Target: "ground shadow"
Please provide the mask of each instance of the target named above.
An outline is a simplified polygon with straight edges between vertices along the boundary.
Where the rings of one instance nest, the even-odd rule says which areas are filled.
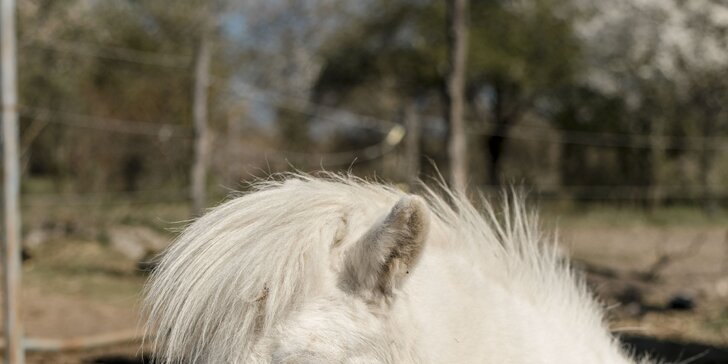
[[[639,356],[648,355],[652,358],[662,360],[668,363],[678,363],[686,360],[691,364],[724,364],[728,363],[728,347],[719,347],[707,345],[700,343],[683,342],[639,336],[621,336],[621,341]],[[88,364],[148,364],[152,362],[150,356],[140,357],[132,357],[112,355],[107,355],[94,358],[85,362]]]
[[[638,336],[621,336],[621,340],[625,345],[633,350],[639,355],[646,354],[655,359],[663,360],[669,363],[674,363],[683,361],[687,361],[692,364],[724,364],[728,363],[728,347],[719,347],[707,345],[700,343],[684,342],[669,340],[664,340],[650,337]]]
[[[134,356],[112,355],[106,355],[93,358],[83,362],[86,364],[149,364],[153,362],[150,356]]]

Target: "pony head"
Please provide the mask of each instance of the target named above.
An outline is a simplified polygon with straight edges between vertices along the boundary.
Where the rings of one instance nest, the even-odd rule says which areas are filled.
[[[392,313],[397,294],[410,272],[415,269],[428,235],[430,219],[430,213],[422,199],[414,196],[403,196],[386,215],[380,217],[360,236],[349,236],[341,230],[335,246],[341,256],[331,273],[336,286],[323,295],[303,304],[293,315],[282,322],[272,334],[261,341],[255,350],[260,362],[267,362],[265,358],[275,363],[394,363],[419,362],[414,346],[403,340],[403,322],[397,320]]]
[[[190,225],[165,252],[147,287],[145,306],[155,357],[162,363],[345,363],[352,364],[471,363],[503,363],[624,364],[633,363],[606,329],[599,306],[552,245],[543,243],[542,235],[520,201],[513,204],[501,223],[489,207],[483,215],[465,198],[446,191],[448,199],[428,190],[424,199],[384,185],[366,182],[352,177],[331,175],[324,179],[299,174],[282,181],[257,183],[254,191],[216,207]]]

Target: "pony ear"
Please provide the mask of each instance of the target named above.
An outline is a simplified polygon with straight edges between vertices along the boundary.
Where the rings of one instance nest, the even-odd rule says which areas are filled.
[[[361,295],[368,298],[380,296],[391,297],[393,290],[403,279],[416,264],[421,253],[429,230],[429,211],[425,203],[421,198],[414,196],[405,196],[396,203],[389,213],[367,231],[346,253],[342,272],[339,278],[339,287],[347,292]]]

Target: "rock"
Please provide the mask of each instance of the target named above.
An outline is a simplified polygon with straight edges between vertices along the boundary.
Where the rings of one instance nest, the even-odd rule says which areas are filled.
[[[35,250],[49,241],[61,238],[70,234],[71,229],[67,223],[55,221],[46,221],[30,230],[24,237],[23,242],[24,247],[30,250]]]
[[[21,262],[24,262],[31,259],[32,257],[32,256],[28,251],[27,249],[21,249]]]
[[[44,244],[51,239],[51,234],[47,230],[41,229],[35,229],[27,233],[23,240],[23,245],[29,249],[36,249]]]
[[[630,316],[638,316],[644,314],[647,309],[644,302],[643,292],[637,287],[633,285],[628,285],[618,294],[614,297],[623,305],[623,309],[626,314]]]
[[[130,259],[137,262],[147,257],[155,254],[163,250],[169,242],[168,238],[146,227],[138,226],[114,226],[108,232],[111,246],[116,250]]]
[[[691,310],[695,308],[695,298],[691,295],[689,295],[684,293],[680,293],[672,296],[668,302],[666,308],[672,310],[677,310],[684,311]]]
[[[642,315],[643,314],[645,310],[641,303],[636,302],[632,302],[624,305],[623,311],[628,315],[633,317]]]
[[[637,287],[633,285],[628,285],[615,297],[623,304],[637,303],[642,305],[643,301],[643,295],[641,290]]]
[[[721,297],[728,297],[728,277],[721,279],[717,282],[715,284],[715,292]]]

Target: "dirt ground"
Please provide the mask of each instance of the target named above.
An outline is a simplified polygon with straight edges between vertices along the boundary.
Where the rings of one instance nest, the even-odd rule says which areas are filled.
[[[548,228],[558,225],[560,243],[572,255],[576,267],[587,272],[588,282],[608,307],[613,330],[621,334],[640,351],[652,351],[670,360],[696,359],[690,363],[728,363],[728,279],[728,225],[720,221],[707,223],[665,224],[646,221],[631,221],[615,223],[592,218],[580,217],[545,223]],[[138,302],[145,277],[132,262],[112,250],[110,245],[94,241],[62,239],[50,242],[31,253],[33,257],[24,263],[23,319],[27,336],[35,338],[66,338],[138,328]],[[53,363],[140,363],[139,355],[144,351],[136,343],[81,352],[51,353],[28,353],[29,364]]]
[[[664,228],[637,226],[617,231],[611,229],[581,228],[564,229],[562,237],[563,242],[574,258],[576,266],[588,272],[587,278],[592,288],[610,309],[609,316],[612,320],[613,331],[629,335],[647,336],[661,340],[669,340],[687,343],[700,343],[724,348],[728,347],[728,237],[726,227],[678,227]],[[724,357],[722,363],[728,363],[728,357]]]

